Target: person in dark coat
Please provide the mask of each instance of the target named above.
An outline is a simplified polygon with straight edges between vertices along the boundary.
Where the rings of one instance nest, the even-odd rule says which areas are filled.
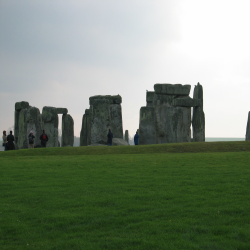
[[[108,138],[108,146],[112,146],[113,132],[112,134],[111,130],[110,128],[107,136]]]
[[[15,150],[14,137],[12,133],[12,131],[10,131],[10,133],[7,137],[7,141],[8,141],[7,145],[7,149],[10,150]]]
[[[43,132],[40,137],[41,143],[41,147],[46,147],[46,144],[49,138],[48,137],[45,133],[45,130],[43,130]]]
[[[139,145],[139,136],[138,131],[137,131],[134,137],[134,143],[135,145]]]
[[[28,135],[29,143],[29,148],[34,148],[34,140],[35,136],[33,135],[33,131],[30,131],[30,134]]]

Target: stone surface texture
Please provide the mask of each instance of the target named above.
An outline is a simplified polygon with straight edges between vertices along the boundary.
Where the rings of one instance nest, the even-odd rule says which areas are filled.
[[[250,141],[250,111],[248,114],[248,118],[246,130],[246,135],[245,139],[246,141]]]
[[[64,114],[62,117],[62,137],[61,141],[62,147],[66,147],[69,146],[73,147],[74,143],[74,122],[72,117],[68,114]]]
[[[68,113],[68,109],[66,108],[56,108],[57,112],[57,114],[67,114]]]
[[[194,89],[193,98],[195,100],[199,100],[200,102],[200,106],[194,107],[193,110],[193,117],[192,121],[193,133],[193,141],[196,142],[205,142],[205,115],[203,109],[203,87],[202,87],[199,82],[195,87]]]
[[[16,149],[23,149],[28,148],[28,136],[31,130],[33,133],[35,137],[34,142],[34,146],[36,147],[40,147],[40,141],[39,137],[42,132],[42,120],[40,112],[38,108],[29,106],[29,102],[20,102],[15,104],[15,122],[14,129],[15,143]]]
[[[199,130],[202,126],[198,122],[205,125],[205,121],[199,112],[203,111],[203,99],[199,98],[203,96],[197,88],[194,95],[198,97],[193,99],[189,96],[191,85],[171,84],[155,84],[154,86],[155,92],[148,91],[146,96],[147,106],[140,109],[140,124],[139,126],[140,144],[155,144],[166,143],[189,142],[191,141],[191,107],[196,110],[194,121],[196,125],[196,136],[201,138],[201,134]]]
[[[121,138],[113,138],[112,145],[113,146],[129,146],[129,143],[128,142]]]
[[[125,130],[125,137],[124,135],[125,142],[126,140],[129,144],[129,134],[128,130]]]
[[[114,96],[109,95],[105,96],[96,95],[98,96],[93,96],[89,98],[90,108],[86,110],[82,120],[82,127],[80,135],[80,145],[83,146],[99,144],[107,145],[107,139],[108,129],[111,129],[114,138],[123,138],[122,112],[121,105],[122,99],[120,95]]]
[[[47,143],[46,147],[57,147],[58,145],[58,118],[57,109],[54,107],[45,106],[44,108],[43,106],[42,114],[43,128],[48,136],[49,139]]]

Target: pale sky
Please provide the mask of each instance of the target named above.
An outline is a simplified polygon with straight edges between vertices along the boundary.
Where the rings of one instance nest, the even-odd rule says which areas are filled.
[[[139,126],[139,108],[146,105],[146,90],[152,90],[155,83],[177,83],[193,85],[189,96],[193,97],[193,86],[199,82],[203,85],[206,126],[206,137],[245,137],[248,112],[250,108],[250,34],[249,30],[250,18],[250,0],[208,0],[161,0],[128,0],[124,1],[98,0],[65,1],[61,0],[0,0],[0,131],[6,130],[14,124],[14,104],[18,101],[28,101],[31,105],[39,108],[42,113],[42,106],[67,107],[74,120],[76,137],[80,135],[82,116],[89,106],[89,97],[95,95],[116,95],[122,95],[123,129],[128,129],[131,136]]]

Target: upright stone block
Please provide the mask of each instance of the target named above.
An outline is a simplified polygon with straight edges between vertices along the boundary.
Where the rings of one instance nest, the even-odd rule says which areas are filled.
[[[153,91],[147,91],[146,94],[146,105],[149,107],[153,106],[154,94],[156,93]]]
[[[129,133],[128,130],[125,130],[125,141],[127,141],[129,145]]]
[[[245,139],[246,141],[250,141],[250,111],[248,114],[248,118],[246,130],[246,135]]]
[[[90,110],[86,108],[85,113],[83,116],[82,123],[82,127],[80,135],[80,146],[86,146],[91,144],[91,135],[90,118]]]
[[[200,106],[198,107],[194,107],[193,110],[193,118],[192,122],[193,132],[193,141],[196,142],[200,142],[205,141],[205,115],[203,109],[203,90],[202,85],[198,82],[194,89],[193,98],[195,100],[199,100],[200,102]]]
[[[114,138],[123,138],[123,131],[122,116],[122,112],[121,105],[117,104],[110,104],[110,118],[111,120],[110,127],[113,134]]]
[[[45,106],[43,109],[42,114],[43,128],[48,136],[49,139],[46,146],[49,147],[57,147],[58,145],[58,117],[57,110],[55,107],[51,107]]]
[[[156,135],[155,120],[154,107],[141,107],[140,111],[140,115],[139,132],[140,130],[139,137],[140,135],[139,141],[141,145],[151,144],[155,144],[156,142]]]
[[[72,117],[68,114],[64,114],[62,117],[62,142],[61,140],[62,147],[70,146],[73,147],[74,143],[74,122]]]

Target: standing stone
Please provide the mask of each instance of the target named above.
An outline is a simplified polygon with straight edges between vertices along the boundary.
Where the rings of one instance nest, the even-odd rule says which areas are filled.
[[[246,131],[246,135],[245,139],[246,141],[250,141],[250,111],[248,114],[248,118]]]
[[[121,105],[122,99],[120,95],[114,96],[106,95],[108,96],[103,96],[97,95],[99,96],[93,96],[89,98],[90,109],[86,110],[82,120],[82,127],[80,135],[80,145],[84,146],[96,144],[107,144],[107,139],[108,129],[110,128],[113,134],[113,138],[123,138],[122,112]]]
[[[51,107],[45,106],[44,108],[43,106],[42,114],[43,128],[48,136],[49,139],[46,145],[48,147],[58,147],[58,117],[57,110],[55,107]]]
[[[203,90],[202,85],[198,82],[194,89],[193,98],[195,100],[199,100],[200,104],[200,106],[197,106],[193,108],[193,118],[192,122],[193,132],[193,141],[196,142],[200,142],[205,141],[205,115],[203,109]]]
[[[148,106],[150,107],[141,107],[140,111],[140,115],[139,132],[140,130],[139,137],[140,135],[139,140],[141,145],[151,144],[155,144],[156,140],[155,118],[154,111],[154,107]]]
[[[128,130],[125,130],[125,142],[126,140],[129,144],[129,134]]]
[[[14,127],[15,143],[16,149],[21,149],[28,148],[28,136],[31,130],[33,133],[35,137],[34,142],[34,146],[36,147],[40,147],[40,140],[39,138],[42,131],[41,129],[42,125],[42,121],[40,112],[38,108],[29,106],[29,102],[19,102],[15,104],[15,123]]]
[[[62,117],[62,142],[61,140],[62,147],[71,146],[73,147],[74,143],[74,122],[72,117],[68,114],[64,114]]]

